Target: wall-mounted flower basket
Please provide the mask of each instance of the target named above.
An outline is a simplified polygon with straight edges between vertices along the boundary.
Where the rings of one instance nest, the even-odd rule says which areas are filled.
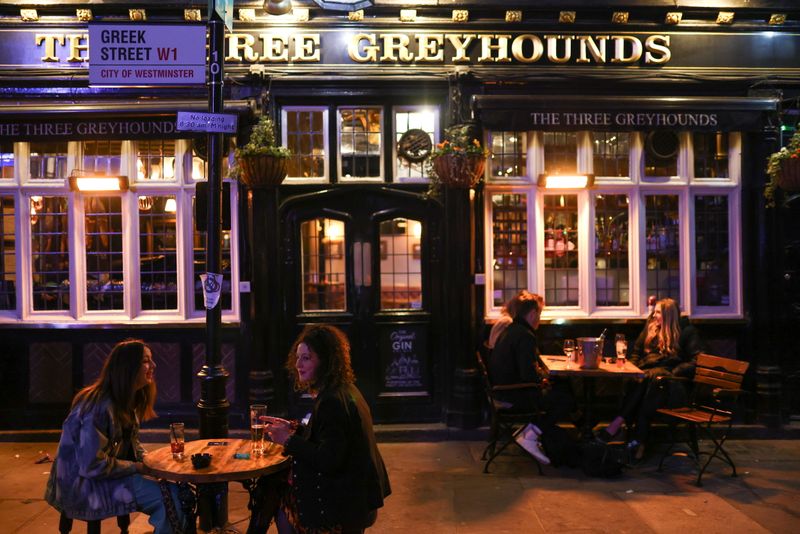
[[[777,183],[779,188],[787,192],[796,192],[800,191],[800,158],[796,158],[784,159],[781,164],[781,172],[778,178]]]
[[[284,157],[277,157],[269,155],[256,155],[252,156],[240,156],[237,160],[241,170],[240,180],[249,188],[257,188],[272,187],[280,185],[287,175],[288,158]]]
[[[456,154],[450,153],[441,155],[433,159],[433,167],[438,177],[445,186],[455,188],[469,188],[474,186],[483,175],[486,162],[486,157],[482,155]]]

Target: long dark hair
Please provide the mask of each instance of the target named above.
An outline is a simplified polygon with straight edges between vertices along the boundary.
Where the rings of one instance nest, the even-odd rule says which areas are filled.
[[[142,421],[156,417],[154,406],[156,395],[156,386],[154,381],[135,391],[134,384],[144,360],[146,345],[141,339],[127,339],[115,345],[106,360],[98,378],[90,385],[79,391],[73,399],[72,407],[80,405],[82,413],[104,399],[109,399],[115,420],[124,427],[132,424],[132,413]]]
[[[326,388],[355,383],[355,377],[351,364],[349,341],[343,332],[334,326],[322,324],[307,325],[295,341],[289,353],[286,364],[286,368],[293,379],[295,390],[300,391],[319,391]],[[301,382],[296,368],[297,350],[301,343],[305,343],[318,357],[320,361],[316,374],[315,382],[311,384]]]

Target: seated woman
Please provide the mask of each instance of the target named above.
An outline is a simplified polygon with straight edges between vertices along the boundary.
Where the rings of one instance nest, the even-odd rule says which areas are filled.
[[[490,349],[494,348],[500,336],[512,323],[516,314],[516,310],[521,300],[526,300],[532,297],[532,294],[527,291],[523,290],[507,301],[501,309],[501,315],[493,325],[490,331],[488,339],[485,346]]]
[[[285,453],[293,457],[290,486],[283,488],[282,506],[277,515],[278,532],[322,533],[335,532],[344,534],[361,533],[375,522],[378,510],[391,492],[387,472],[376,444],[370,411],[363,397],[354,384],[355,379],[351,365],[349,341],[339,329],[326,325],[310,325],[305,328],[295,342],[285,366],[294,378],[296,389],[309,391],[314,399],[314,405],[306,426],[299,426],[281,418],[269,417],[267,433],[271,440],[284,446]]]
[[[634,455],[637,460],[644,456],[644,446],[651,421],[657,409],[665,403],[668,392],[657,386],[656,378],[662,376],[686,376],[693,373],[693,361],[702,348],[698,332],[693,326],[686,324],[682,331],[677,303],[672,299],[666,298],[656,303],[653,313],[631,351],[630,360],[645,372],[645,377],[633,385],[627,393],[623,402],[622,411],[601,434],[602,438],[609,439],[618,433],[624,423],[636,426],[630,445],[635,450]]]
[[[73,401],[71,410],[64,423],[58,449],[46,488],[45,498],[47,502],[68,517],[87,521],[128,514],[137,510],[146,513],[157,534],[168,534],[174,532],[169,523],[158,482],[141,476],[146,470],[143,463],[144,450],[138,440],[139,422],[156,417],[154,406],[156,395],[154,376],[155,364],[150,350],[142,340],[128,339],[117,344],[107,358],[99,376],[95,382],[77,393]],[[173,502],[177,502],[177,486],[170,484]],[[181,521],[181,510],[175,506],[176,518]]]

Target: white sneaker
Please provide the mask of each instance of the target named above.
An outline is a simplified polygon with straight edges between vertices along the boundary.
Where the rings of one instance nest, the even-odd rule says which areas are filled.
[[[537,436],[529,434],[524,437],[524,430],[515,438],[517,443],[537,460],[541,464],[546,465],[550,465],[551,462],[544,452]]]

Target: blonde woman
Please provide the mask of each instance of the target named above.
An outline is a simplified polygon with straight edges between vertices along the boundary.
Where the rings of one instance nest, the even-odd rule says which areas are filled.
[[[692,359],[701,351],[701,344],[696,330],[688,324],[682,331],[680,313],[676,302],[669,297],[656,302],[652,315],[631,351],[630,360],[645,372],[645,377],[629,390],[623,402],[622,411],[601,434],[601,438],[610,439],[618,433],[624,423],[635,426],[634,438],[630,443],[635,452],[635,459],[642,459],[644,452],[644,446],[651,420],[657,410],[666,400],[666,392],[657,386],[655,379],[660,376],[669,376],[677,373],[691,364]]]

